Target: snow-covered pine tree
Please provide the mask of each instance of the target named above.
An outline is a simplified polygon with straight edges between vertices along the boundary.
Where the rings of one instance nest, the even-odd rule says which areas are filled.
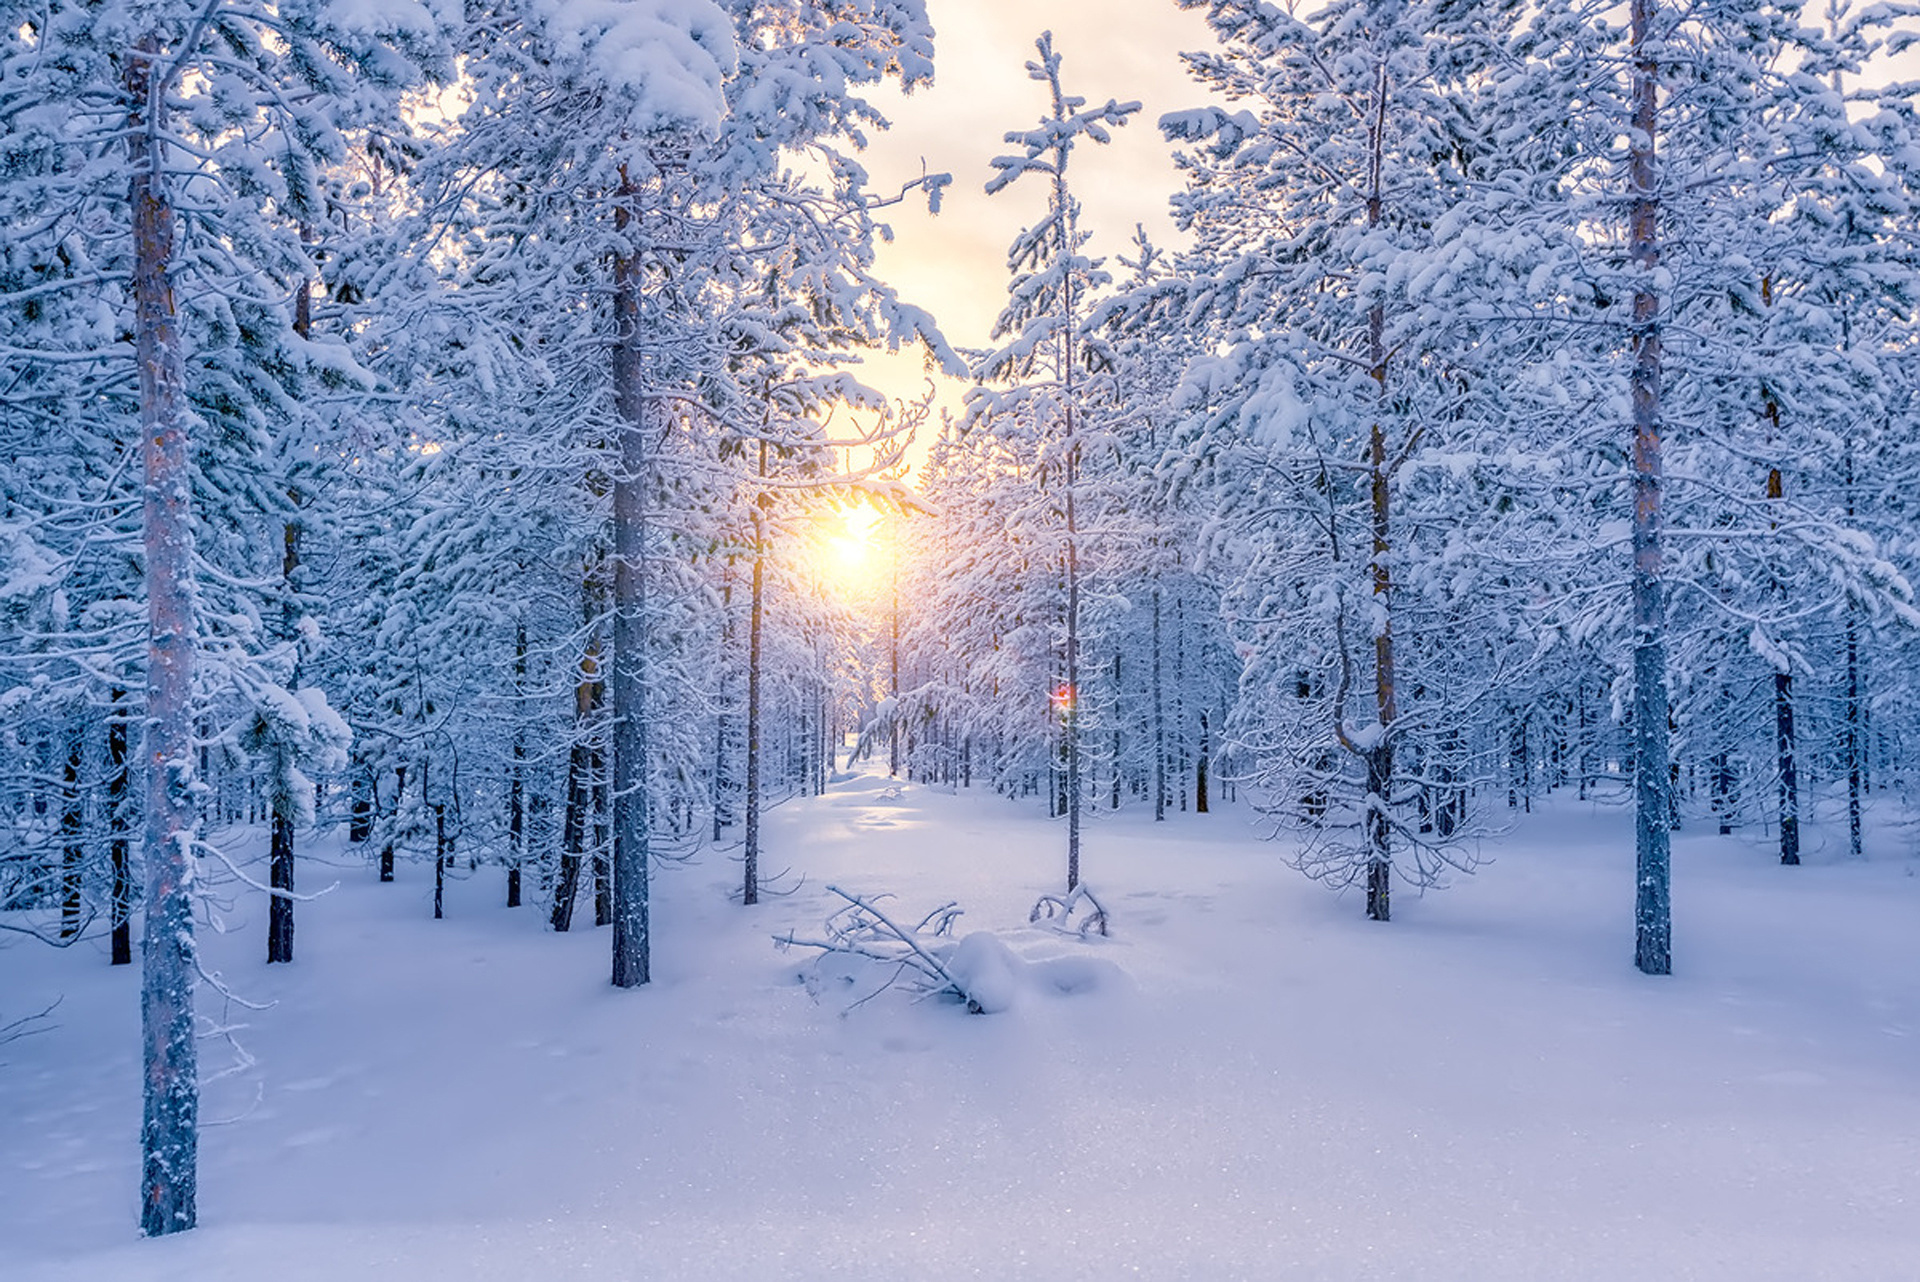
[[[82,326],[47,333],[32,358],[80,373],[79,395],[123,423],[100,438],[131,444],[137,422],[143,460],[142,576],[135,591],[146,599],[145,866],[143,1018],[147,1046],[142,1228],[155,1235],[194,1225],[196,1079],[191,895],[202,797],[195,723],[205,709],[250,724],[276,719],[312,725],[325,702],[292,700],[283,686],[284,660],[269,653],[250,550],[270,543],[254,537],[279,511],[256,484],[296,382],[337,363],[297,331],[291,297],[309,271],[296,226],[317,213],[316,167],[337,153],[342,131],[357,116],[390,108],[394,91],[441,58],[430,13],[405,2],[343,22],[331,11],[273,9],[224,0],[209,4],[141,6],[26,6],[5,23],[8,153],[31,157],[6,183],[20,229],[14,263],[53,269],[48,285],[81,303],[56,309]],[[131,660],[128,610],[120,610],[93,646],[124,656],[95,669],[116,689]],[[78,234],[95,237],[86,272],[67,271]],[[112,485],[88,497],[105,513],[135,497]],[[118,460],[100,474],[125,476]]]
[[[974,374],[981,385],[969,393],[969,418],[976,430],[1019,434],[1023,451],[1030,452],[1036,510],[1028,514],[1045,563],[1060,576],[1059,667],[1051,698],[1060,723],[1064,810],[1068,826],[1066,887],[1079,885],[1084,774],[1084,713],[1082,705],[1082,557],[1080,493],[1096,374],[1112,366],[1099,335],[1088,332],[1094,293],[1111,281],[1099,262],[1084,253],[1089,234],[1080,226],[1080,207],[1066,175],[1072,152],[1083,140],[1102,144],[1139,109],[1139,103],[1110,101],[1094,108],[1062,88],[1061,59],[1048,32],[1036,40],[1037,60],[1027,63],[1029,77],[1047,87],[1048,109],[1036,128],[1009,132],[1005,139],[1021,150],[995,159],[989,195],[1033,174],[1048,185],[1044,216],[1020,234],[1009,249],[1009,300],[991,335],[1003,345],[976,362]]]
[[[1180,262],[1188,313],[1206,334],[1186,381],[1188,425],[1179,450],[1205,472],[1215,510],[1208,556],[1231,573],[1226,609],[1246,663],[1231,729],[1273,817],[1307,832],[1302,869],[1333,884],[1365,883],[1369,918],[1388,919],[1393,875],[1423,887],[1472,862],[1462,838],[1418,817],[1468,780],[1470,713],[1521,638],[1484,628],[1469,645],[1457,630],[1475,593],[1510,594],[1513,586],[1472,573],[1474,562],[1438,533],[1486,491],[1474,459],[1491,420],[1486,397],[1499,384],[1473,368],[1480,344],[1451,261],[1483,212],[1501,166],[1480,56],[1509,17],[1500,5],[1329,2],[1304,15],[1256,0],[1190,0],[1207,14],[1220,48],[1187,56],[1194,78],[1224,103],[1163,117],[1188,183],[1175,208],[1197,244]]]

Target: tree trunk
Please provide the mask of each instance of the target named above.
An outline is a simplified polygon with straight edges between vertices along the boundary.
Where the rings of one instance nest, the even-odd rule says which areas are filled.
[[[289,745],[275,745],[275,778],[272,793],[269,880],[272,891],[268,905],[267,963],[290,963],[293,959],[294,927],[294,870],[295,846],[290,779],[293,766]],[[297,646],[297,606],[294,596],[294,577],[300,565],[300,525],[291,520],[283,526],[283,590],[286,596],[283,612],[283,631],[287,640]],[[298,662],[288,689],[298,689]],[[305,290],[298,295],[304,317]]]
[[[112,710],[107,728],[108,805],[109,856],[112,880],[111,937],[111,965],[131,964],[131,887],[127,814],[129,783],[127,730],[123,705],[125,692],[116,687],[111,693]]]
[[[897,516],[892,524],[890,637],[890,659],[889,768],[890,777],[899,778],[900,764],[900,741],[901,729],[898,704],[900,693],[900,639],[901,635],[899,581],[900,542]]]
[[[1862,783],[1861,686],[1859,664],[1857,609],[1850,598],[1846,609],[1845,654],[1846,685],[1844,714],[1844,751],[1848,780],[1849,857],[1855,859],[1862,858]],[[1849,440],[1844,459],[1844,480],[1846,499],[1846,513],[1850,524],[1855,516],[1853,451]]]
[[[1774,675],[1774,711],[1779,813],[1779,863],[1790,866],[1800,864],[1797,767],[1792,678],[1790,670],[1777,670]],[[1770,506],[1785,497],[1781,468],[1773,467],[1768,472],[1766,493]],[[1766,397],[1768,417],[1774,434],[1779,430],[1779,404],[1769,391]],[[1771,278],[1763,283],[1763,299],[1771,303]],[[1777,520],[1771,525],[1777,529]]]
[[[147,764],[142,1012],[143,1043],[142,1233],[151,1237],[193,1228],[196,1222],[198,1077],[194,997],[197,970],[190,874],[197,823],[192,689],[195,637],[191,510],[192,468],[183,367],[171,276],[175,236],[162,139],[165,86],[153,78],[162,43],[148,35],[126,61],[133,243],[133,325],[144,461],[144,577],[149,606],[145,744]]]
[[[269,881],[272,891],[268,906],[267,964],[292,963],[294,939],[294,878],[295,842],[290,781],[293,763],[289,749],[281,744],[276,748],[275,785],[272,791]],[[295,648],[295,664],[287,687],[290,692],[299,689],[299,607],[296,578],[300,565],[301,526],[297,517],[282,525],[282,639]],[[311,327],[311,288],[304,278],[295,293],[294,331],[303,339],[309,338]],[[287,499],[296,514],[302,502],[298,488],[289,485]],[[303,244],[311,245],[311,229],[303,225],[300,232]]]
[[[622,988],[641,986],[650,980],[649,862],[650,852],[648,662],[649,625],[645,561],[651,455],[640,338],[642,262],[630,245],[614,261],[614,315],[616,331],[611,357],[619,447],[614,479],[613,508],[615,568],[611,691],[614,732],[612,984]],[[625,233],[634,213],[625,201],[616,210],[616,228]],[[622,194],[629,202],[638,194],[623,175]]]
[[[1195,813],[1209,813],[1209,776],[1211,756],[1210,726],[1208,714],[1204,709],[1200,714],[1200,737],[1196,765],[1195,792]]]
[[[565,805],[562,824],[562,848],[558,881],[551,908],[550,925],[554,931],[563,933],[569,931],[582,869],[590,803],[588,745],[580,739],[582,721],[576,720],[576,740],[569,752]],[[577,703],[584,705],[589,701],[584,682],[577,692]]]
[[[506,906],[510,908],[522,906],[522,883],[521,868],[526,849],[525,727],[517,723],[513,740],[509,784],[509,854],[506,883]],[[517,698],[524,697],[527,645],[525,625],[523,621],[516,628],[515,693]],[[516,722],[521,721],[524,715],[516,703]]]
[[[750,593],[746,723],[743,879],[743,906],[757,905],[759,893],[760,826],[763,778],[761,705],[764,609],[765,513],[772,497],[764,491],[756,497],[751,515],[753,552]],[[759,475],[763,482],[767,475],[767,444],[763,439],[759,444]]]
[[[81,931],[84,905],[83,884],[85,857],[83,798],[80,786],[84,760],[84,740],[76,725],[69,733],[63,774],[61,831],[63,835],[61,924],[59,934],[62,939],[75,939]]]
[[[613,918],[611,875],[611,810],[610,781],[607,775],[605,753],[597,744],[590,753],[592,800],[591,809],[595,915],[595,927],[611,925]]]
[[[1376,735],[1366,753],[1367,776],[1366,823],[1368,852],[1366,916],[1371,920],[1390,921],[1391,857],[1390,807],[1393,789],[1393,739],[1398,718],[1396,675],[1392,628],[1390,472],[1384,423],[1377,412],[1369,436],[1369,471],[1371,510],[1371,589],[1379,620],[1374,629],[1374,656]],[[1368,225],[1377,228],[1383,215],[1383,159],[1387,106],[1387,73],[1383,62],[1377,70],[1369,175]],[[1385,306],[1376,302],[1368,315],[1368,362],[1380,410],[1385,408],[1388,355],[1384,340]]]
[[[1156,822],[1164,822],[1166,818],[1167,799],[1165,714],[1162,666],[1162,604],[1160,588],[1156,582],[1153,593],[1152,636],[1152,704],[1154,759],[1154,817]]]
[[[1659,206],[1656,171],[1658,69],[1653,57],[1656,0],[1631,0],[1632,126],[1629,148],[1631,193],[1629,247],[1636,277],[1633,311],[1631,393],[1633,416],[1633,600],[1635,631],[1636,937],[1635,965],[1644,973],[1661,976],[1671,972],[1669,741],[1662,550],[1662,316],[1654,279],[1659,265]]]
[[[361,766],[356,759],[348,835],[349,843],[362,844],[370,838],[375,810],[375,787],[370,767]]]
[[[1774,676],[1774,694],[1777,761],[1779,774],[1779,858],[1782,865],[1800,864],[1799,819],[1799,801],[1792,679],[1790,672],[1776,672]]]

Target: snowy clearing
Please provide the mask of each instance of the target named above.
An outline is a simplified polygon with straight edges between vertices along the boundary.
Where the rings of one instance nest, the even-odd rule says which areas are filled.
[[[380,886],[356,852],[302,873],[308,888],[339,878],[338,891],[303,908],[296,965],[265,967],[263,898],[236,894],[223,937],[205,936],[209,965],[268,1011],[232,1013],[257,1067],[208,1087],[201,1153],[201,1229],[154,1242],[137,1239],[137,968],[109,969],[101,941],[58,952],[21,940],[0,950],[8,1014],[60,1003],[49,1030],[0,1047],[1,1276],[79,1280],[967,1277],[1566,1278],[1896,1278],[1920,1259],[1920,875],[1887,837],[1868,862],[1775,867],[1764,834],[1675,836],[1676,975],[1652,980],[1632,970],[1630,815],[1572,801],[1527,818],[1478,878],[1403,905],[1389,926],[1304,880],[1251,833],[1244,814],[1103,817],[1089,828],[1086,873],[1112,915],[1112,936],[1081,938],[1027,922],[1037,896],[1058,890],[1063,830],[1013,802],[856,777],[769,813],[771,861],[805,875],[798,891],[746,911],[726,899],[737,867],[719,853],[657,873],[655,983],[634,993],[607,986],[605,931],[546,932],[538,909],[505,910],[498,869],[450,885],[447,921],[430,920],[431,867],[402,866],[399,884]],[[988,1016],[893,989],[854,1007],[801,981],[811,954],[774,948],[774,933],[812,933],[839,903],[826,886],[893,895],[906,918],[958,900],[957,938],[988,930],[969,963],[998,973],[1008,1009]]]

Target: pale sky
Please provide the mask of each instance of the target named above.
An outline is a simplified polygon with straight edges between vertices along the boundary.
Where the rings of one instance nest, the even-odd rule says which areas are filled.
[[[1127,251],[1136,222],[1164,246],[1177,242],[1166,204],[1179,182],[1156,122],[1162,113],[1197,106],[1205,99],[1178,61],[1180,51],[1215,47],[1201,12],[1177,9],[1173,0],[927,0],[937,32],[935,85],[910,95],[875,94],[875,101],[895,124],[861,155],[879,193],[926,171],[953,175],[940,216],[904,205],[886,212],[897,239],[880,250],[880,272],[906,300],[932,311],[955,346],[983,347],[1006,295],[1006,247],[1043,207],[1044,189],[1031,177],[990,199],[984,193],[992,157],[1012,150],[1003,135],[1036,124],[1047,107],[1044,87],[1024,72],[1039,33],[1052,30],[1067,90],[1093,103],[1139,100],[1143,107],[1106,147],[1084,145],[1075,152],[1070,172],[1096,253],[1119,275],[1115,254]],[[926,383],[917,357],[871,358],[866,379],[895,397],[917,396]],[[1920,48],[1888,62],[1888,78],[1920,78]],[[961,386],[944,386],[940,403],[958,409]]]
[[[983,347],[1006,294],[1006,250],[1018,231],[1035,220],[1044,202],[1044,188],[1030,178],[991,198],[984,194],[992,157],[1012,151],[1003,135],[1037,124],[1047,107],[1045,85],[1028,79],[1025,69],[1041,31],[1052,30],[1067,91],[1093,103],[1139,100],[1143,107],[1106,147],[1084,145],[1075,152],[1070,170],[1097,256],[1127,251],[1136,222],[1163,244],[1176,237],[1165,209],[1178,181],[1156,123],[1161,113],[1194,105],[1201,99],[1177,61],[1179,51],[1211,46],[1202,17],[1167,0],[928,0],[937,32],[935,84],[906,97],[891,93],[877,100],[895,125],[862,155],[877,191],[885,191],[922,171],[953,174],[940,215],[902,206],[886,212],[897,239],[881,249],[880,272],[906,299],[935,313],[950,343]],[[914,395],[923,385],[916,358],[872,368],[870,379],[895,395]]]

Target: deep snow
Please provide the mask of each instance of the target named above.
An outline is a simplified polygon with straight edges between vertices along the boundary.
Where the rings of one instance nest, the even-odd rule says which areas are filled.
[[[1023,804],[857,777],[770,812],[768,865],[805,876],[799,890],[746,911],[726,897],[738,867],[719,852],[656,874],[654,984],[635,993],[609,987],[605,932],[545,933],[538,909],[505,910],[498,869],[450,884],[447,921],[430,920],[431,865],[381,886],[355,852],[303,864],[302,887],[341,886],[300,911],[295,965],[266,967],[262,897],[231,885],[226,936],[202,935],[210,965],[265,1012],[230,1012],[257,1067],[208,1086],[201,1157],[200,1230],[151,1243],[137,1239],[137,974],[107,967],[103,940],[59,952],[25,940],[0,945],[0,1021],[61,1000],[49,1030],[0,1048],[0,1278],[96,1280],[918,1278],[1894,1279],[1920,1273],[1920,867],[1889,831],[1865,862],[1776,867],[1761,833],[1675,837],[1675,976],[1649,980],[1631,970],[1632,832],[1623,809],[1556,800],[1488,850],[1495,862],[1445,892],[1399,896],[1390,926],[1299,877],[1238,813],[1105,816],[1090,826],[1084,867],[1113,917],[1113,937],[1084,941],[1025,924],[1037,895],[1059,889],[1065,833]],[[774,948],[775,933],[814,934],[835,905],[826,884],[894,894],[905,918],[957,898],[959,936],[990,929],[1009,1009],[987,1016],[891,991],[856,1007],[798,981],[811,954]]]

